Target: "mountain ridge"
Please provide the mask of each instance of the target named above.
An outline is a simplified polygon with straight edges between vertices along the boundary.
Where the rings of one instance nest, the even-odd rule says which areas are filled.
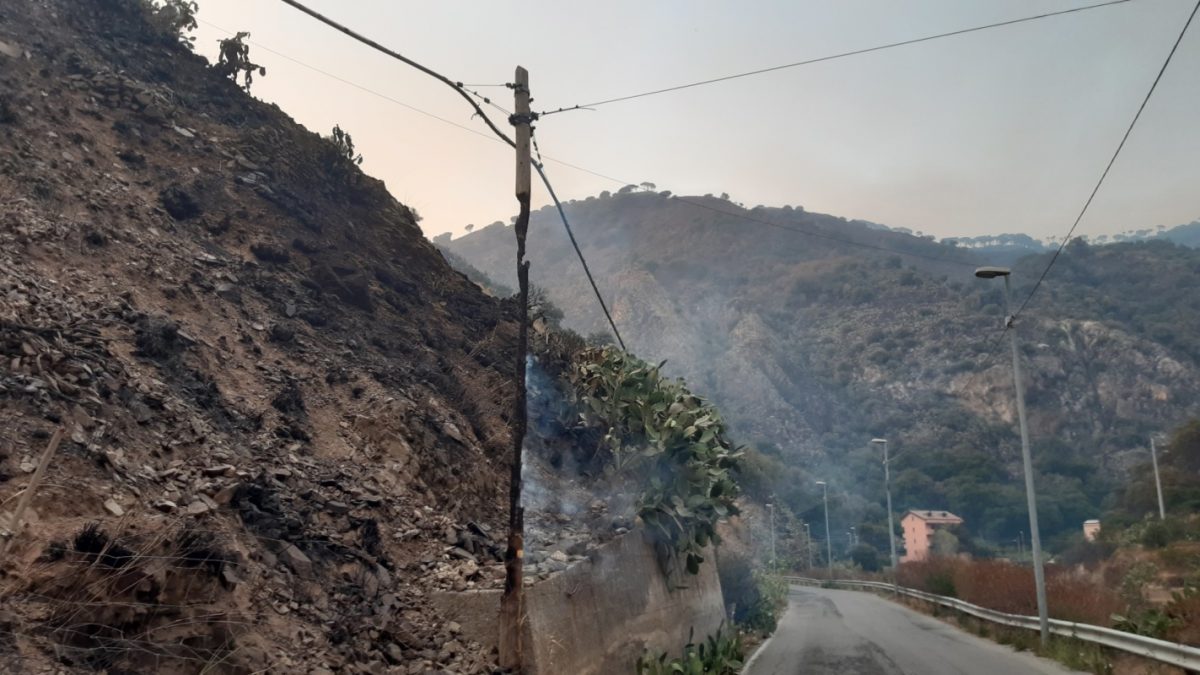
[[[974,279],[973,267],[996,262],[973,250],[791,207],[745,209],[721,199],[629,192],[572,202],[566,212],[627,344],[647,359],[669,361],[666,367],[723,408],[739,438],[766,450],[767,461],[802,467],[794,483],[831,475],[848,487],[843,518],[850,523],[879,516],[878,465],[865,441],[882,435],[914,450],[912,473],[898,477],[898,504],[964,511],[990,539],[1012,538],[1020,527],[1019,446],[1016,439],[1007,346],[1000,339],[1002,307],[999,284]],[[1063,503],[1045,506],[1050,533],[1067,533],[1102,508],[1109,481],[1122,478],[1151,430],[1172,427],[1186,418],[1200,398],[1200,372],[1187,328],[1196,314],[1185,292],[1200,253],[1163,241],[1091,246],[1081,240],[1067,249],[1018,325],[1029,386],[1031,421],[1046,483],[1063,487],[1048,498]],[[606,328],[554,212],[535,211],[530,226],[531,277],[565,313],[565,324],[583,334],[604,333]],[[462,237],[435,242],[502,284],[508,282],[506,225],[494,224]],[[1049,259],[1046,252],[1014,262],[1014,301],[1020,304]],[[934,465],[975,456],[985,469],[968,489]],[[775,486],[801,514],[812,517],[819,499],[811,486]],[[1128,264],[1176,275],[1178,290],[1166,278],[1137,274]],[[990,491],[1000,494],[990,505],[969,497]],[[1157,302],[1135,302],[1144,293]]]

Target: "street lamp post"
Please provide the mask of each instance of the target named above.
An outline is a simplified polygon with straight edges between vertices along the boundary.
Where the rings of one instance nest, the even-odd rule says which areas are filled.
[[[1157,459],[1157,453],[1155,439],[1151,436],[1150,443],[1153,469],[1156,487],[1158,504],[1160,515],[1160,520],[1165,520],[1165,508],[1162,487]]]
[[[771,567],[774,572],[777,564],[776,559],[776,542],[775,519],[775,511],[773,503],[767,503],[767,507],[769,514],[770,521],[771,547]]]
[[[825,528],[827,547],[827,564],[829,579],[833,580],[832,537],[829,522],[829,515],[827,493],[827,483],[824,481],[816,481],[816,484],[823,488],[823,497],[825,524]]]
[[[1013,374],[1022,447],[1022,455],[1030,528],[1032,562],[1034,570],[1040,629],[1040,638],[1043,645],[1047,642],[1049,634],[1048,613],[1044,572],[1043,568],[1032,463],[1018,348],[1014,317],[1011,312],[1011,288],[1010,283],[1011,269],[997,267],[981,267],[975,270],[975,276],[983,279],[1004,278],[1005,319],[1005,329],[1009,331],[1013,366]]]
[[[890,551],[891,574],[894,587],[896,584],[896,575],[898,563],[895,543],[892,500],[890,489],[890,469],[888,449],[888,443],[886,439],[874,438],[871,443],[882,445],[883,451],[883,464],[885,471],[885,486],[888,521],[888,535]]]

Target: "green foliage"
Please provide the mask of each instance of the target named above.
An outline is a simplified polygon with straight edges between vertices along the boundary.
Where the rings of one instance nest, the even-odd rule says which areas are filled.
[[[198,28],[195,16],[199,8],[196,0],[162,0],[158,2],[148,0],[146,4],[150,17],[151,23],[166,34],[174,37],[184,46],[190,50],[194,49],[195,38],[186,34]]]
[[[782,577],[754,567],[749,557],[723,550],[718,557],[717,566],[727,613],[737,625],[748,630],[770,633],[774,631],[778,620],[787,604],[788,584]]]
[[[880,570],[882,566],[879,552],[875,547],[865,543],[860,543],[851,550],[850,557],[852,562],[866,572],[876,572]]]
[[[659,369],[615,348],[603,347],[584,350],[569,376],[583,425],[603,428],[602,449],[608,451],[612,469],[644,481],[637,511],[649,530],[670,547],[671,557],[681,556],[689,573],[695,574],[703,560],[702,549],[717,539],[716,524],[721,519],[738,512],[734,503],[739,489],[732,475],[741,454],[728,441],[725,426],[715,408],[689,391],[681,381],[665,379]]]
[[[959,540],[953,533],[946,529],[938,529],[932,534],[931,550],[934,555],[952,556],[957,554],[959,549]]]
[[[1112,555],[1116,548],[1114,544],[1106,540],[1096,541],[1087,541],[1081,535],[1072,538],[1072,542],[1062,555],[1062,562],[1069,566],[1083,565],[1090,568],[1097,565]]]
[[[1154,520],[1147,522],[1142,530],[1142,534],[1140,540],[1143,546],[1156,549],[1165,547],[1169,544],[1182,538],[1184,534],[1184,529],[1179,521],[1175,519],[1169,520]]]
[[[563,311],[555,304],[551,300],[548,293],[543,287],[531,285],[528,297],[528,305],[529,321],[534,322],[541,320],[545,321],[548,325],[556,327],[560,326],[564,315]]]
[[[243,80],[243,88],[249,94],[255,71],[261,76],[265,76],[267,69],[251,62],[249,56],[249,46],[244,40],[250,36],[250,32],[238,32],[235,37],[219,40],[219,59],[214,68],[220,74],[237,82],[240,76]]]
[[[1157,608],[1149,608],[1128,616],[1112,614],[1112,627],[1118,630],[1161,639],[1165,639],[1171,631],[1178,625],[1178,621],[1170,616],[1167,612]]]
[[[743,667],[743,651],[740,636],[722,629],[699,645],[690,642],[685,646],[683,657],[670,659],[667,654],[654,655],[647,653],[637,661],[637,675],[737,675]]]
[[[1142,589],[1155,580],[1158,574],[1158,568],[1154,563],[1147,561],[1140,561],[1133,564],[1126,573],[1121,582],[1119,591],[1123,600],[1131,606],[1141,606],[1145,604]]]
[[[361,165],[363,161],[363,156],[356,151],[351,135],[343,130],[339,125],[335,125],[331,132],[331,136],[327,138],[333,145],[339,158],[344,160],[355,166]]]

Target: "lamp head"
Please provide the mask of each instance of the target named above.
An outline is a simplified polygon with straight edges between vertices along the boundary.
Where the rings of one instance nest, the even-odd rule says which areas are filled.
[[[999,267],[986,267],[980,267],[975,270],[975,276],[979,278],[988,279],[999,277],[1007,276],[1011,274],[1011,270],[1009,268]]]

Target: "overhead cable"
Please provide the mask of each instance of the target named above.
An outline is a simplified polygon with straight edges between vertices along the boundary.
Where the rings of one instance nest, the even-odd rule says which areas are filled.
[[[1125,3],[1131,0],[1110,0],[1105,2],[1035,15],[916,38],[860,49],[854,50],[708,79],[571,106],[564,107],[540,113],[544,116],[563,112],[593,108],[604,105],[714,84],[824,62],[950,37],[997,28],[1063,15],[1091,10]]]
[[[1072,238],[1073,234],[1087,212],[1125,145],[1169,65],[1190,25],[1200,9],[1200,0],[1198,0],[1188,17],[1173,45],[1116,148],[1072,225],[1039,277],[1033,288],[1012,317],[1014,319],[1019,316],[1032,299],[1065,248]]]

